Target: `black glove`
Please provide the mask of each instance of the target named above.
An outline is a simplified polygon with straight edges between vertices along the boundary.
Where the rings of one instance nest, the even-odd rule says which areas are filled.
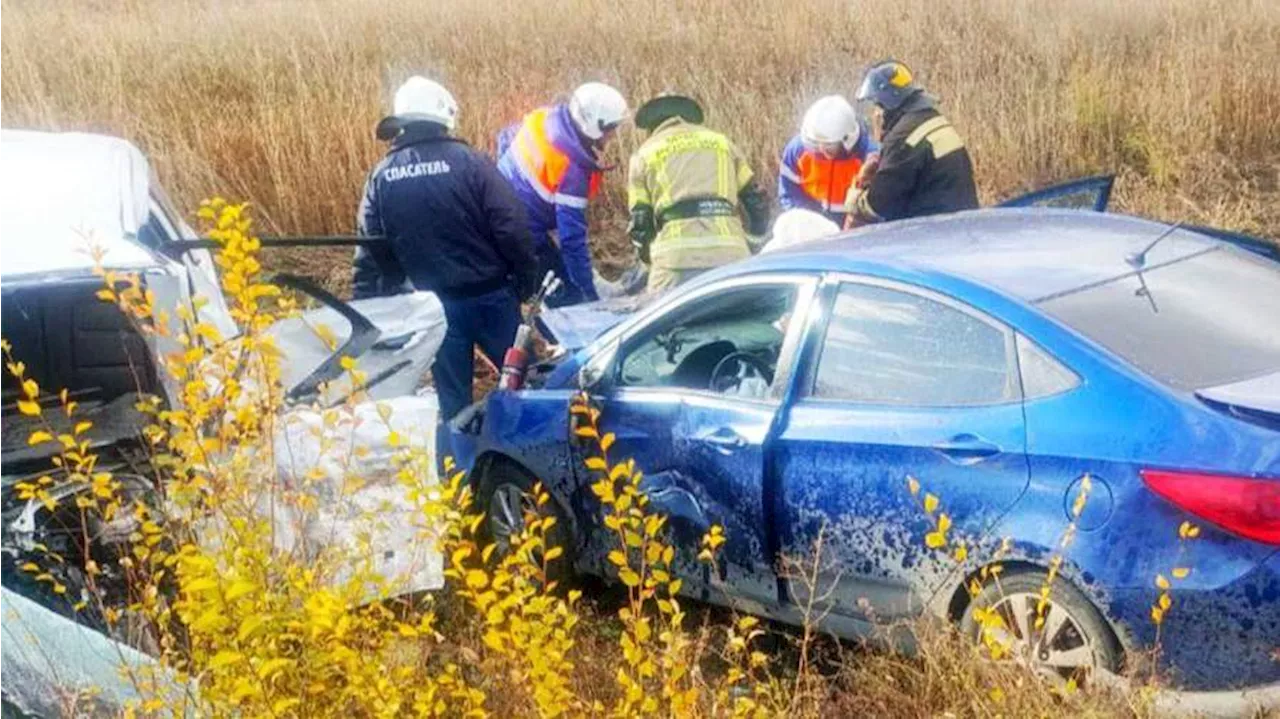
[[[650,263],[650,246],[657,233],[656,223],[653,208],[648,205],[637,205],[631,209],[631,218],[628,233],[640,261],[646,265]]]
[[[632,243],[639,261],[646,265],[650,264],[650,259],[649,244],[632,237]]]
[[[519,269],[513,272],[511,276],[513,287],[520,302],[527,302],[532,298],[539,288],[541,279],[538,275],[536,266]]]
[[[768,197],[753,179],[739,191],[739,202],[745,214],[745,228],[750,235],[764,236],[768,231],[770,210]]]

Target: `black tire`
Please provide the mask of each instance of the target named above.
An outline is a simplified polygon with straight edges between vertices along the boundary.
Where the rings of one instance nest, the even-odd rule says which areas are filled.
[[[976,641],[980,640],[981,627],[975,615],[977,608],[996,609],[1012,629],[1014,639],[1021,641],[1023,628],[1031,633],[1031,645],[1020,645],[1033,665],[1046,676],[1057,676],[1065,680],[1073,676],[1080,682],[1092,667],[1116,673],[1121,668],[1124,656],[1123,650],[1115,634],[1101,613],[1081,591],[1060,576],[1055,578],[1050,588],[1050,606],[1044,613],[1045,623],[1041,630],[1034,629],[1036,601],[1048,577],[1047,571],[1024,569],[1002,575],[999,582],[990,582],[966,607],[960,622],[961,631]],[[1088,663],[1073,667],[1066,659],[1083,658],[1085,651],[1091,656]],[[1024,623],[1016,621],[1020,608]]]
[[[522,515],[523,507],[533,507],[533,488],[536,483],[526,471],[507,462],[498,461],[491,464],[481,476],[476,493],[477,507],[483,511],[485,518],[478,533],[482,544],[497,543],[497,554],[505,552],[508,547],[503,543],[513,527],[502,527],[517,515]],[[544,516],[549,514],[557,519],[547,534],[544,549],[561,548],[562,554],[548,563],[547,580],[556,584],[558,588],[565,588],[573,580],[574,548],[571,526],[557,502],[553,498],[540,508]],[[513,506],[517,495],[524,498],[519,510]]]

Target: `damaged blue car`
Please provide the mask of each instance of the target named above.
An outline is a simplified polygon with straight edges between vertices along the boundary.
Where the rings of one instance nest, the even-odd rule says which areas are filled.
[[[546,313],[544,330],[569,351],[535,369],[523,390],[497,390],[454,421],[451,438],[458,461],[470,471],[492,535],[501,538],[519,527],[524,493],[539,480],[552,495],[568,566],[577,572],[609,578],[612,543],[583,460],[591,450],[570,438],[570,399],[582,387],[601,409],[600,430],[616,434],[613,458],[634,458],[653,506],[667,515],[685,595],[796,624],[811,590],[826,598],[823,628],[845,637],[866,637],[903,618],[939,616],[976,635],[975,606],[998,610],[1024,659],[1063,679],[1091,670],[1120,671],[1128,658],[1159,645],[1162,670],[1185,690],[1277,689],[1280,639],[1280,263],[1199,231],[1106,213],[1032,208],[982,210],[873,227],[719,268],[664,296]],[[968,543],[965,558],[925,546],[934,525],[920,504],[931,493],[951,520],[950,537]],[[718,523],[728,537],[716,570],[695,561],[701,535]],[[818,550],[816,587],[786,572],[784,558],[812,558]],[[1158,631],[1150,610],[1159,600],[1158,576],[1173,582],[1173,604]],[[998,557],[1004,573],[971,599],[968,583]],[[1057,554],[1062,560],[1038,627],[1036,604]],[[1074,516],[1074,539],[1058,549]]]

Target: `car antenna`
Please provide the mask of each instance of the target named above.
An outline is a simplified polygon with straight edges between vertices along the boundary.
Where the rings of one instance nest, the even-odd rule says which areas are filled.
[[[1135,270],[1140,283],[1139,289],[1135,291],[1135,295],[1147,298],[1154,313],[1158,314],[1159,310],[1153,295],[1147,285],[1143,271],[1146,264],[1147,254],[1157,245],[1181,227],[1183,223],[1179,221],[1166,229],[1156,238],[1140,251],[1126,257],[1126,262]]]
[[[1174,232],[1182,227],[1183,222],[1179,221],[1166,229],[1156,238],[1141,250],[1126,257],[1126,262],[1136,270],[1140,270],[1144,268],[1146,263],[1147,254],[1155,247]]]

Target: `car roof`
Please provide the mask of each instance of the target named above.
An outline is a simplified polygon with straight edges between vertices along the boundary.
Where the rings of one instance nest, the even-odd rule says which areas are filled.
[[[1031,303],[1135,272],[1126,259],[1142,251],[1172,227],[1167,224],[1116,214],[1037,208],[994,208],[870,226],[833,238],[802,244],[762,256],[738,266],[743,271],[775,270],[808,271],[818,270],[876,274],[885,269],[934,272],[966,278]],[[1189,230],[1175,229],[1146,253],[1146,268],[1168,263],[1221,246],[1220,242]]]
[[[150,207],[150,167],[139,149],[121,138],[83,133],[53,133],[5,129],[0,130],[0,246],[4,259],[0,274],[6,280],[89,272],[94,266],[88,251],[90,244],[104,249],[103,265],[113,268],[141,268],[156,265],[155,257],[132,239],[146,222]]]

